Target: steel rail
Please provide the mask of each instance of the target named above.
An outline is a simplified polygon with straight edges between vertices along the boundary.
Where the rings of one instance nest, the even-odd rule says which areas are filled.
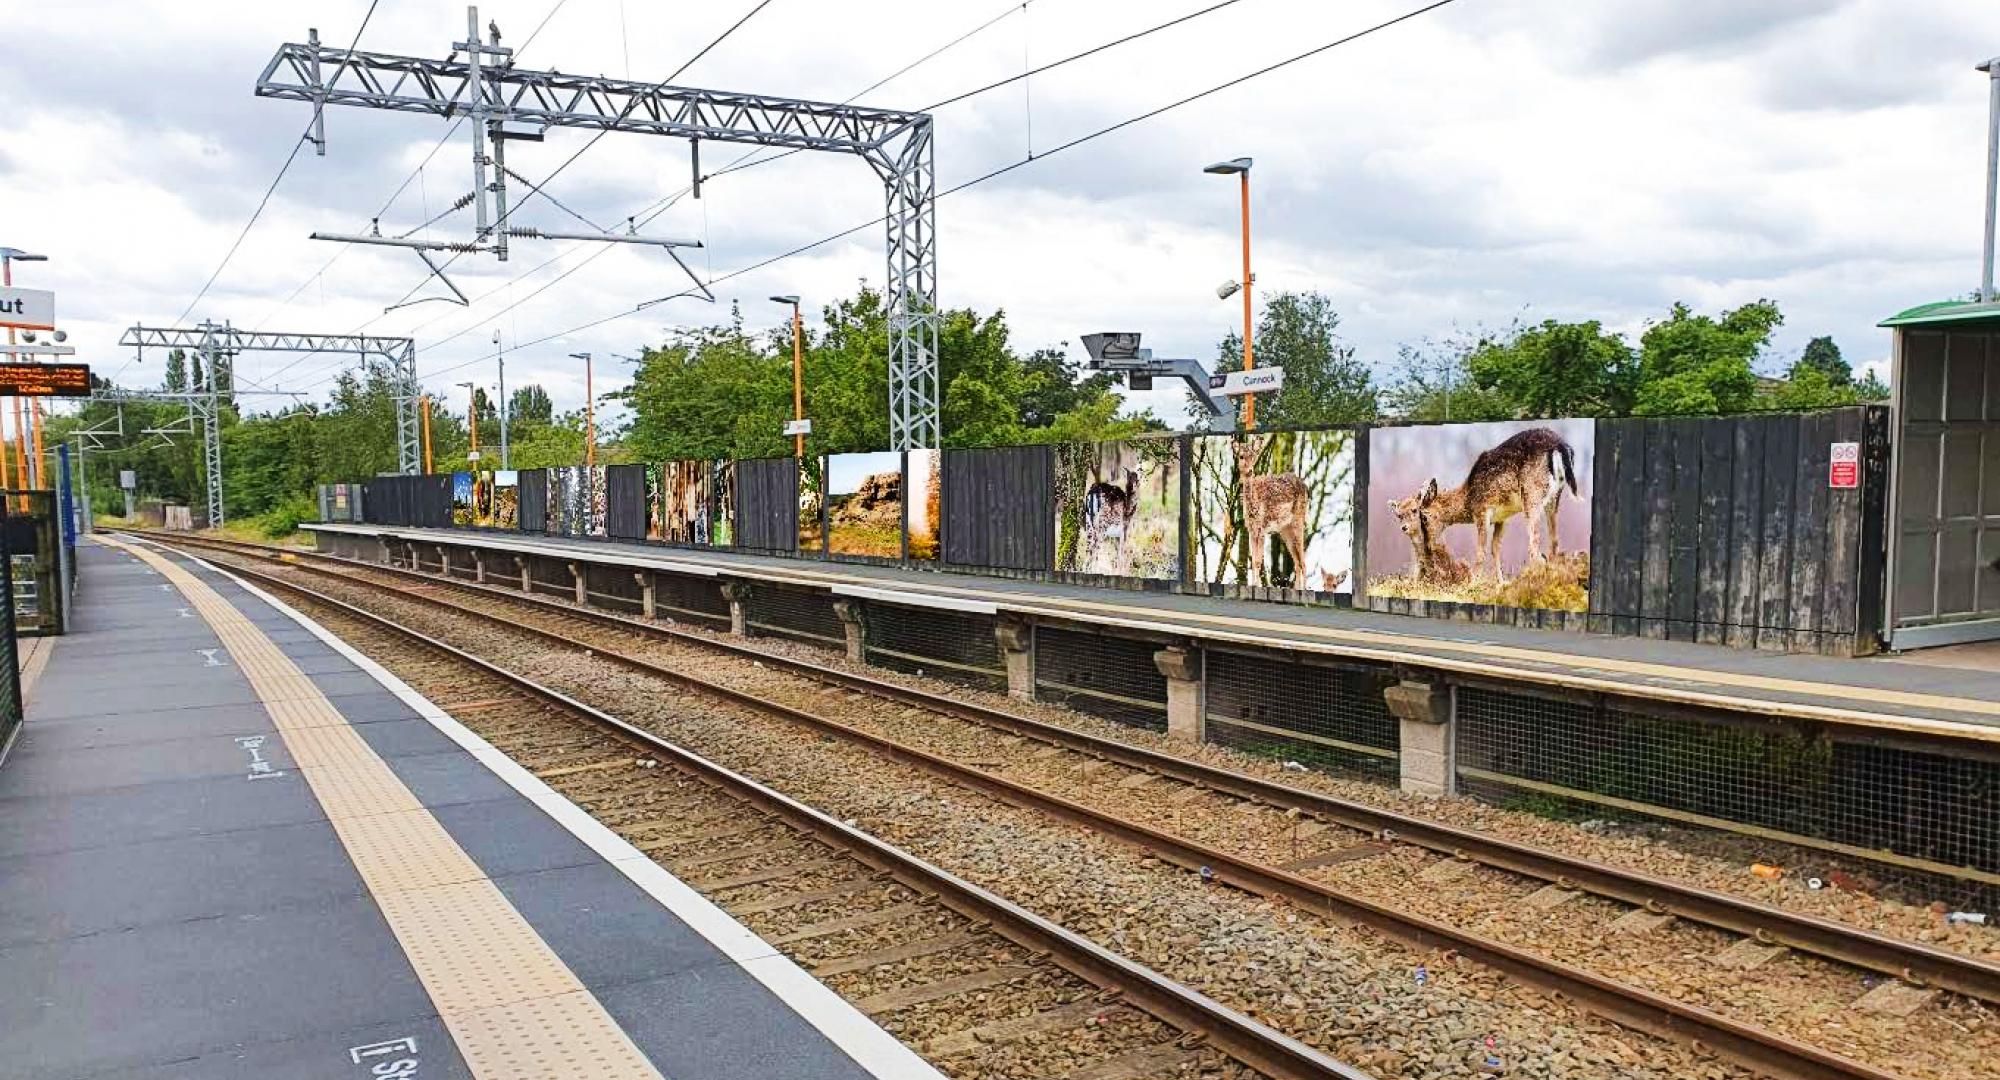
[[[217,568],[308,599],[476,669],[534,697],[600,725],[660,755],[690,775],[721,788],[770,815],[923,894],[929,894],[974,922],[988,923],[997,932],[1101,988],[1120,992],[1122,999],[1187,1033],[1196,1034],[1227,1056],[1279,1080],[1374,1080],[1370,1074],[1354,1068],[921,858],[651,732],[518,673],[373,612],[285,579],[240,567]]]
[[[1604,864],[1238,772],[881,679],[818,667],[803,661],[613,613],[589,609],[543,597],[317,552],[283,552],[269,546],[169,535],[162,538],[266,555],[297,554],[340,565],[453,588],[470,594],[535,605],[556,613],[750,659],[806,678],[938,712],[1241,798],[1313,815],[1352,828],[1713,927],[1929,987],[2000,1004],[2000,963],[1637,871]]]
[[[1364,923],[1413,947],[1455,953],[1626,1026],[1713,1053],[1764,1074],[1785,1079],[1898,1080],[1898,1075],[1780,1034],[1413,913],[1391,908],[1290,872],[1132,821],[837,721],[612,650],[581,644],[562,634],[411,592],[375,585],[389,595],[400,595],[591,655],[866,747],[887,759],[907,764],[1007,803],[1081,825],[1219,881],[1338,919]],[[287,586],[310,595],[302,585]]]

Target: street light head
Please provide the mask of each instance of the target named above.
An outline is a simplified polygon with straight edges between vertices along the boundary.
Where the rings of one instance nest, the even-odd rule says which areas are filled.
[[[1241,284],[1234,280],[1227,280],[1216,287],[1215,292],[1218,299],[1227,300],[1241,290]]]
[[[800,297],[796,295],[776,295],[769,297],[772,302],[797,306],[800,301]]]
[[[1252,166],[1252,159],[1248,157],[1241,157],[1209,165],[1203,171],[1210,174],[1229,175],[1249,172]]]
[[[9,247],[0,247],[0,257],[8,260],[22,262],[39,262],[49,260],[46,255],[29,253],[20,249]]]
[[[1139,359],[1141,334],[1137,332],[1102,332],[1082,335],[1082,341],[1093,365],[1100,365],[1107,361],[1128,361]]]
[[[587,361],[591,359],[593,354],[589,352],[578,352],[569,354],[570,358],[582,359]]]

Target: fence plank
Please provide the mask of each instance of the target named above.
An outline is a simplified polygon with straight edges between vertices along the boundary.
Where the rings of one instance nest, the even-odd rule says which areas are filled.
[[[1696,640],[1720,645],[1725,637],[1724,625],[1729,621],[1731,509],[1734,475],[1734,423],[1712,420],[1701,423],[1701,465],[1699,481],[1696,574]]]
[[[1700,587],[1699,541],[1702,458],[1700,451],[1705,421],[1689,418],[1669,421],[1673,448],[1672,524],[1670,534],[1668,637],[1689,642],[1694,639]]]
[[[520,531],[539,534],[545,531],[547,516],[548,477],[546,469],[520,470],[517,475],[519,484],[518,497],[517,524]]]
[[[1732,420],[1734,448],[1730,525],[1728,629],[1724,641],[1733,647],[1755,647],[1762,545],[1763,469],[1765,458],[1765,429],[1754,416],[1741,416]]]
[[[1835,413],[1818,412],[1799,417],[1799,441],[1796,466],[1789,613],[1785,624],[1790,630],[1789,649],[1804,652],[1817,651],[1817,637],[1824,629],[1821,579],[1829,555],[1826,519],[1829,503],[1828,475]]]
[[[1789,597],[1793,514],[1796,503],[1796,457],[1799,451],[1799,416],[1785,414],[1756,418],[1766,429],[1761,552],[1757,607],[1757,647],[1761,649],[1788,649],[1790,637],[1784,628],[1790,616]]]
[[[1640,631],[1639,617],[1643,614],[1643,578],[1645,566],[1647,449],[1652,435],[1649,425],[1642,421],[1631,424],[1627,429],[1621,450],[1614,496],[1619,504],[1616,543],[1619,571],[1614,596],[1614,633],[1637,635]]]
[[[945,532],[944,562],[956,565],[1042,571],[1053,569],[1053,458],[1050,446],[946,450],[941,471],[943,514],[955,524]]]
[[[1673,461],[1676,450],[1671,422],[1663,420],[1652,420],[1645,423],[1646,440],[1640,526],[1643,539],[1643,569],[1641,591],[1641,637],[1665,638],[1669,604],[1670,531],[1673,506]]]
[[[798,545],[798,462],[793,458],[770,458],[739,461],[735,465],[736,485],[738,546],[752,550],[794,552]]]

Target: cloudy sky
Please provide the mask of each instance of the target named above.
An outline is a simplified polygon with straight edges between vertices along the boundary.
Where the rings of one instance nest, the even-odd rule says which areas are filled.
[[[1964,292],[1978,283],[1987,86],[1972,66],[2000,50],[2000,6],[1984,0],[1460,0],[1440,10],[947,197],[938,204],[942,303],[1006,311],[1021,347],[1060,344],[1096,329],[1140,329],[1158,350],[1208,358],[1240,309],[1214,299],[1214,285],[1235,275],[1238,238],[1234,184],[1199,170],[1222,157],[1254,156],[1258,289],[1317,289],[1331,296],[1359,353],[1388,372],[1399,345],[1519,318],[1595,318],[1634,332],[1678,299],[1708,311],[1768,296],[1787,314],[1772,364],[1826,332],[1857,362],[1878,362],[1889,344],[1874,322],[1908,305]],[[302,152],[214,286],[194,303],[293,147],[310,109],[251,93],[274,49],[315,27],[333,48],[353,38],[366,1],[0,0],[11,37],[0,75],[0,243],[50,255],[16,283],[52,288],[79,356],[130,385],[157,384],[162,360],[115,346],[123,326],[209,318],[261,329],[413,335],[431,387],[494,378],[492,333],[502,334],[510,383],[542,382],[563,408],[581,405],[584,381],[571,352],[632,353],[671,326],[725,319],[735,299],[752,327],[781,321],[768,294],[799,292],[811,311],[884,276],[880,226],[718,285],[718,306],[681,298],[586,330],[572,330],[688,284],[659,250],[521,240],[510,263],[468,255],[450,271],[474,305],[384,306],[444,291],[410,252],[313,242],[311,231],[361,232],[402,184],[381,225],[398,234],[439,213],[470,187],[469,142],[438,118],[330,108],[326,157]],[[840,101],[998,15],[990,27],[861,99],[914,110],[1213,2],[774,0],[678,79],[685,85]],[[936,111],[938,185],[946,187],[1414,8],[1418,2],[1242,0],[1170,30]],[[879,216],[881,184],[853,158],[803,154],[715,179],[659,216],[647,232],[706,240],[689,262],[715,277]],[[555,10],[518,65],[662,80],[756,4],[605,0],[490,0],[479,9],[516,49]],[[561,203],[604,225],[658,205],[687,184],[688,147],[677,140],[618,134],[602,139],[549,186]],[[441,58],[466,31],[464,5],[433,0],[381,0],[362,49]],[[240,383],[323,395],[338,359],[270,354],[242,358]],[[542,144],[513,144],[509,165],[539,181],[589,138],[557,130]],[[514,222],[575,229],[561,210],[536,199]],[[469,211],[432,225],[431,238],[470,239]],[[702,162],[710,172],[746,150],[709,145]],[[1178,390],[1138,398],[1178,417]],[[629,369],[600,364],[600,392]]]

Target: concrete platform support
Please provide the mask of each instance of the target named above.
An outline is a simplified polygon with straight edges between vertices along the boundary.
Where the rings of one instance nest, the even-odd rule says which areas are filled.
[[[641,591],[641,613],[643,618],[649,621],[655,619],[656,607],[656,590],[652,574],[642,571],[634,571],[633,576]]]
[[[1455,794],[1455,731],[1453,698],[1450,686],[1440,682],[1406,680],[1384,689],[1384,698],[1390,710],[1399,720],[1400,788],[1406,793],[1434,797],[1447,797]]]
[[[518,570],[521,591],[525,593],[532,593],[532,582],[528,562],[524,556],[515,556],[514,560]]]
[[[749,636],[747,605],[751,590],[748,584],[740,582],[728,582],[721,585],[722,592],[729,605],[731,634],[736,636],[745,637]]]
[[[1199,744],[1205,739],[1205,721],[1202,697],[1202,663],[1199,649],[1177,646],[1154,652],[1155,667],[1166,677],[1167,695],[1168,733],[1170,737]]]
[[[832,606],[835,614],[843,626],[845,642],[845,655],[847,660],[854,663],[865,663],[865,618],[864,609],[860,601],[848,599],[834,601]]]
[[[417,545],[413,542],[405,541],[404,546],[409,569],[420,572],[421,568]]]
[[[377,537],[378,562],[384,565],[392,565],[394,560],[388,539],[384,537]]]
[[[448,578],[452,576],[452,564],[450,548],[441,544],[436,546],[440,562],[440,571],[441,575]]]
[[[486,580],[483,553],[478,549],[471,549],[470,556],[474,571],[474,582],[483,584]]]
[[[1021,620],[1001,619],[995,623],[995,636],[1004,660],[1008,696],[1017,700],[1032,701],[1035,696],[1034,677],[1033,624]]]
[[[588,606],[587,581],[586,576],[579,563],[572,561],[567,566],[573,578],[575,603],[581,606]]]

